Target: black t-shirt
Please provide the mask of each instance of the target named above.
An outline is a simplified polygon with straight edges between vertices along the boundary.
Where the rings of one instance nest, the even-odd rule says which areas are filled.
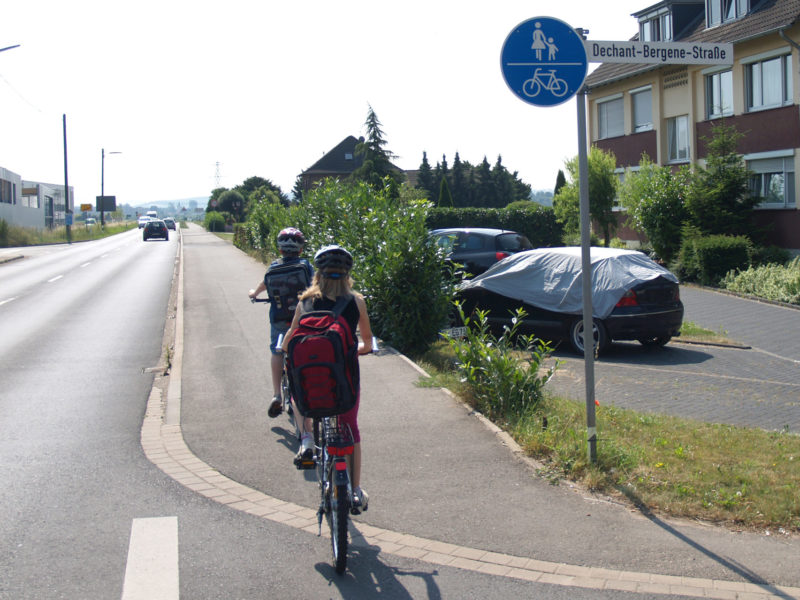
[[[347,304],[342,312],[342,315],[350,326],[355,340],[356,336],[356,331],[360,317],[360,312],[354,296],[351,296],[350,300]],[[332,310],[336,302],[324,296],[313,300],[313,310]]]

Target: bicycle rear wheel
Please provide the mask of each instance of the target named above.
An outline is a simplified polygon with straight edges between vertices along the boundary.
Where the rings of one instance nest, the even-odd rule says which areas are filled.
[[[328,519],[331,532],[331,537],[333,561],[335,569],[338,574],[343,574],[346,568],[348,541],[348,521],[349,509],[348,486],[343,484],[331,486],[331,498],[330,509],[328,513]]]
[[[283,402],[283,407],[289,419],[294,426],[296,439],[299,440],[301,436],[298,421],[302,416],[295,414],[291,399],[291,390],[287,373],[284,370],[281,380],[281,391]]]

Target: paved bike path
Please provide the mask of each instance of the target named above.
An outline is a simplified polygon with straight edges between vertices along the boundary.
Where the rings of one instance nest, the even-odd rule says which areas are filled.
[[[524,459],[513,443],[442,390],[419,387],[419,369],[400,354],[386,353],[362,359],[362,406],[360,414],[364,453],[363,482],[371,497],[370,511],[354,520],[354,542],[435,564],[444,564],[549,583],[688,596],[733,597],[800,597],[800,541],[783,536],[740,533],[663,519],[593,496],[565,483],[555,487],[535,474],[535,465]],[[314,531],[318,493],[309,473],[295,471],[290,464],[295,448],[285,416],[269,421],[265,412],[271,389],[266,365],[268,336],[264,305],[251,305],[246,294],[263,277],[263,266],[214,236],[194,227],[183,234],[181,325],[182,357],[177,355],[167,405],[171,410],[179,399],[179,422],[164,425],[160,411],[161,396],[152,397],[142,441],[153,461],[192,489],[239,509]]]

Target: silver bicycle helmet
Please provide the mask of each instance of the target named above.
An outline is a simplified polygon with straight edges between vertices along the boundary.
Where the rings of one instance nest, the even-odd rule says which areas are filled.
[[[353,257],[347,250],[337,245],[329,245],[320,249],[314,256],[314,263],[316,268],[320,270],[331,268],[338,269],[342,269],[349,272],[353,265]]]
[[[306,240],[302,232],[298,228],[290,227],[280,231],[277,238],[277,244],[280,251],[284,253],[293,254],[299,254],[305,245]]]

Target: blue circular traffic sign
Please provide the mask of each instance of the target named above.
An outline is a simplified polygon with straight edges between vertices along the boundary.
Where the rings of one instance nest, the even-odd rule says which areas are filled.
[[[582,38],[572,27],[560,20],[549,17],[535,17],[522,22],[513,29],[504,42],[501,54],[501,67],[504,78],[511,91],[525,102],[538,106],[555,106],[568,100],[580,90],[586,77],[588,62]]]

